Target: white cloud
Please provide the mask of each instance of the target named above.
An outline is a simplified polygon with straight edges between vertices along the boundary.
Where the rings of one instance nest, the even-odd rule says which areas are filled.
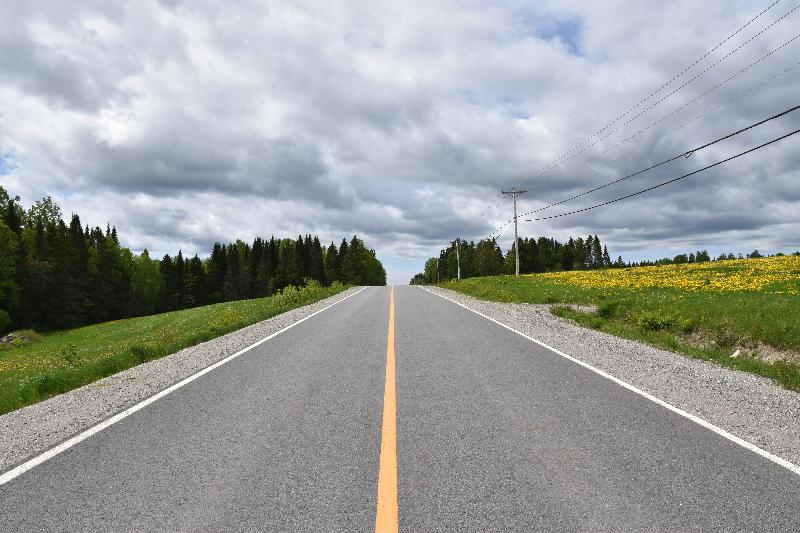
[[[537,170],[579,143],[658,87],[766,6],[751,2],[574,2],[420,2],[147,2],[29,2],[0,5],[0,18],[15,22],[0,29],[0,139],[4,156],[2,184],[29,203],[47,193],[57,198],[66,212],[76,211],[90,224],[116,224],[126,245],[156,252],[207,251],[214,240],[313,232],[329,240],[360,233],[388,264],[394,281],[407,280],[410,259],[423,260],[457,235],[475,240],[493,231],[490,219],[507,220],[511,210],[505,202],[479,217],[501,188],[520,183],[530,190],[520,207],[531,210],[647,165],[797,103],[800,66],[674,134],[663,133],[741,93],[797,61],[800,39],[630,142],[585,166],[581,162],[688,102],[795,35],[800,17],[797,11],[646,114],[565,165],[538,175]],[[793,249],[799,247],[800,223],[791,220],[800,205],[795,138],[747,158],[609,209],[521,226],[526,234],[557,235],[598,233],[614,252],[658,253],[693,247]],[[796,128],[800,118],[790,116],[746,136],[574,203],[579,207],[625,194]],[[793,7],[780,3],[663,93],[668,93]]]

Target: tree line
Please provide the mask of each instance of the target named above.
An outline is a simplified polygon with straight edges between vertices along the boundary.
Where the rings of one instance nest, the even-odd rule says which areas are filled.
[[[677,264],[684,264],[701,263],[715,261],[722,261],[740,259],[757,259],[771,256],[765,256],[756,249],[745,255],[741,253],[736,254],[732,253],[722,253],[714,259],[712,258],[707,250],[701,250],[687,254],[679,254],[671,258],[667,257],[656,260],[645,260],[637,262],[629,263],[628,266],[653,266]],[[796,256],[800,256],[800,250],[789,255]],[[784,256],[784,253],[777,253],[773,256]]]
[[[291,285],[300,286],[309,278],[328,286],[334,282],[359,285],[386,285],[386,273],[376,255],[357,237],[324,247],[317,236],[305,235],[296,239],[256,238],[251,245],[239,240],[228,244],[215,243],[209,258],[185,257],[182,252],[159,259],[151,258],[147,250],[137,254],[120,245],[116,227],[84,227],[76,213],[65,223],[60,207],[49,197],[36,202],[25,211],[18,197],[12,197],[0,186],[0,334],[12,328],[59,329],[240,299],[269,296]]]
[[[765,257],[757,249],[747,254],[723,253],[713,259],[706,249],[656,260],[644,260],[636,262],[625,262],[620,255],[612,262],[606,246],[602,245],[598,236],[589,235],[586,239],[572,237],[564,244],[546,237],[520,239],[520,273],[528,273],[605,268],[624,268],[678,264],[687,264],[738,259],[755,259]],[[412,276],[411,284],[432,284],[458,278],[458,255],[461,261],[461,278],[507,274],[515,274],[515,258],[513,245],[504,255],[495,239],[472,242],[464,242],[459,239],[440,251],[439,256],[427,259],[423,272]],[[800,256],[800,250],[790,255]],[[784,256],[782,252],[774,256]]]
[[[571,238],[564,244],[553,238],[541,237],[527,237],[519,239],[520,273],[532,273],[562,270],[578,270],[600,268],[613,268],[626,266],[621,257],[614,261],[610,258],[607,247],[603,245],[597,235],[585,237]],[[430,284],[457,278],[458,272],[458,259],[460,255],[461,278],[507,274],[513,274],[515,270],[515,257],[513,246],[504,254],[495,239],[465,242],[459,239],[450,243],[448,247],[440,251],[439,256],[427,259],[423,272],[416,275],[411,280],[412,284]]]

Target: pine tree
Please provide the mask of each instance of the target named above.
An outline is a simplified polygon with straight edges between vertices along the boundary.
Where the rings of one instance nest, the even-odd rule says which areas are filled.
[[[571,237],[567,244],[561,248],[561,266],[562,270],[572,270],[576,261],[575,257],[576,257],[575,253],[576,243]]]
[[[173,261],[169,254],[165,254],[160,262],[159,269],[161,278],[157,309],[158,312],[164,312],[176,309],[176,302],[172,299],[175,292],[174,282],[175,278],[173,271],[174,267]]]
[[[252,275],[250,270],[251,260],[251,250],[250,246],[240,240],[237,240],[237,248],[240,255],[238,276],[237,277],[237,299],[252,298]]]
[[[240,290],[241,262],[240,264],[241,257],[238,242],[229,245],[227,249],[227,264],[225,280],[223,286],[223,297],[224,301],[231,301],[239,299]]]
[[[262,263],[262,257],[266,252],[266,247],[264,242],[260,237],[256,237],[251,248],[249,272],[251,276],[249,290],[250,297],[262,297],[266,295],[267,288],[265,283],[259,282],[259,270]]]
[[[586,254],[586,259],[585,263],[587,268],[594,268],[595,262],[598,258],[594,256],[594,237],[590,234],[587,238],[585,242]]]
[[[361,254],[362,252],[358,239],[354,236],[350,243],[346,246],[345,251],[342,257],[341,270],[341,278],[343,283],[357,285],[361,284],[360,267]]]
[[[601,268],[604,264],[603,250],[602,249],[599,237],[595,235],[592,241],[592,268]]]
[[[338,249],[332,241],[326,252],[324,263],[326,279],[331,283],[340,280],[339,263],[339,256]]]
[[[573,268],[577,270],[584,269],[587,267],[587,248],[584,239],[580,237],[573,241],[572,251],[573,255]]]
[[[325,274],[325,270],[323,260],[323,250],[319,239],[316,235],[310,243],[309,258],[309,268],[308,273],[309,277],[318,281],[323,285],[327,285],[327,280]]]
[[[272,294],[272,286],[271,286],[273,275],[274,275],[270,258],[268,245],[262,254],[257,267],[256,274],[255,290],[256,296],[267,296]]]
[[[172,282],[174,294],[171,295],[171,299],[174,303],[176,309],[183,309],[186,290],[185,283],[186,265],[182,254],[182,250],[179,250],[174,262],[174,267],[172,272],[173,280]]]
[[[185,294],[183,307],[188,308],[204,305],[207,301],[207,284],[206,273],[202,262],[196,254],[192,259],[189,260],[186,268],[185,281]]]
[[[290,282],[292,285],[301,286],[303,281],[308,275],[308,251],[302,235],[300,235],[295,243],[294,250],[294,259],[296,275]]]
[[[279,242],[278,251],[278,266],[275,277],[275,291],[281,290],[291,284],[295,284],[298,276],[297,269],[297,255],[295,251],[296,242],[289,239],[284,239]]]
[[[17,254],[19,247],[17,235],[0,219],[0,335],[4,334],[12,325],[12,314],[17,307],[19,295],[19,288],[16,281],[16,272]]]
[[[208,263],[208,271],[207,280],[208,284],[207,293],[208,297],[207,302],[214,303],[222,302],[224,298],[224,285],[227,274],[227,250],[225,246],[215,241]]]
[[[159,268],[160,266],[159,262],[151,259],[148,251],[146,248],[140,255],[134,258],[132,272],[132,299],[130,307],[131,316],[140,316],[152,314],[156,311],[159,301],[162,280]]]

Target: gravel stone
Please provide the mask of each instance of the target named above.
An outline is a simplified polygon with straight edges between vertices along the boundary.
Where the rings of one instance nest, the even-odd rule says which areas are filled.
[[[206,367],[311,314],[356,292],[360,288],[352,288],[310,305],[295,309],[236,331],[158,359],[145,363],[44,401],[0,416],[0,472],[5,471],[116,414]]]
[[[606,372],[672,405],[697,416],[796,465],[800,465],[800,394],[783,388],[769,379],[721,366],[586,328],[551,314],[549,305],[502,303],[485,301],[446,289],[426,288],[432,292],[445,296]]]

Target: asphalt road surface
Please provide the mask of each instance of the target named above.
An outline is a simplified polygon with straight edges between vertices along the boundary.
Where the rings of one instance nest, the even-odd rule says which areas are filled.
[[[369,288],[245,353],[0,486],[0,530],[5,531],[220,531],[376,531],[376,513],[406,532],[561,531],[797,531],[800,520],[800,476],[643,397],[449,301],[415,287],[394,288],[394,328],[390,328],[391,288]],[[384,482],[379,502],[378,477]],[[387,359],[395,374],[387,376]]]

